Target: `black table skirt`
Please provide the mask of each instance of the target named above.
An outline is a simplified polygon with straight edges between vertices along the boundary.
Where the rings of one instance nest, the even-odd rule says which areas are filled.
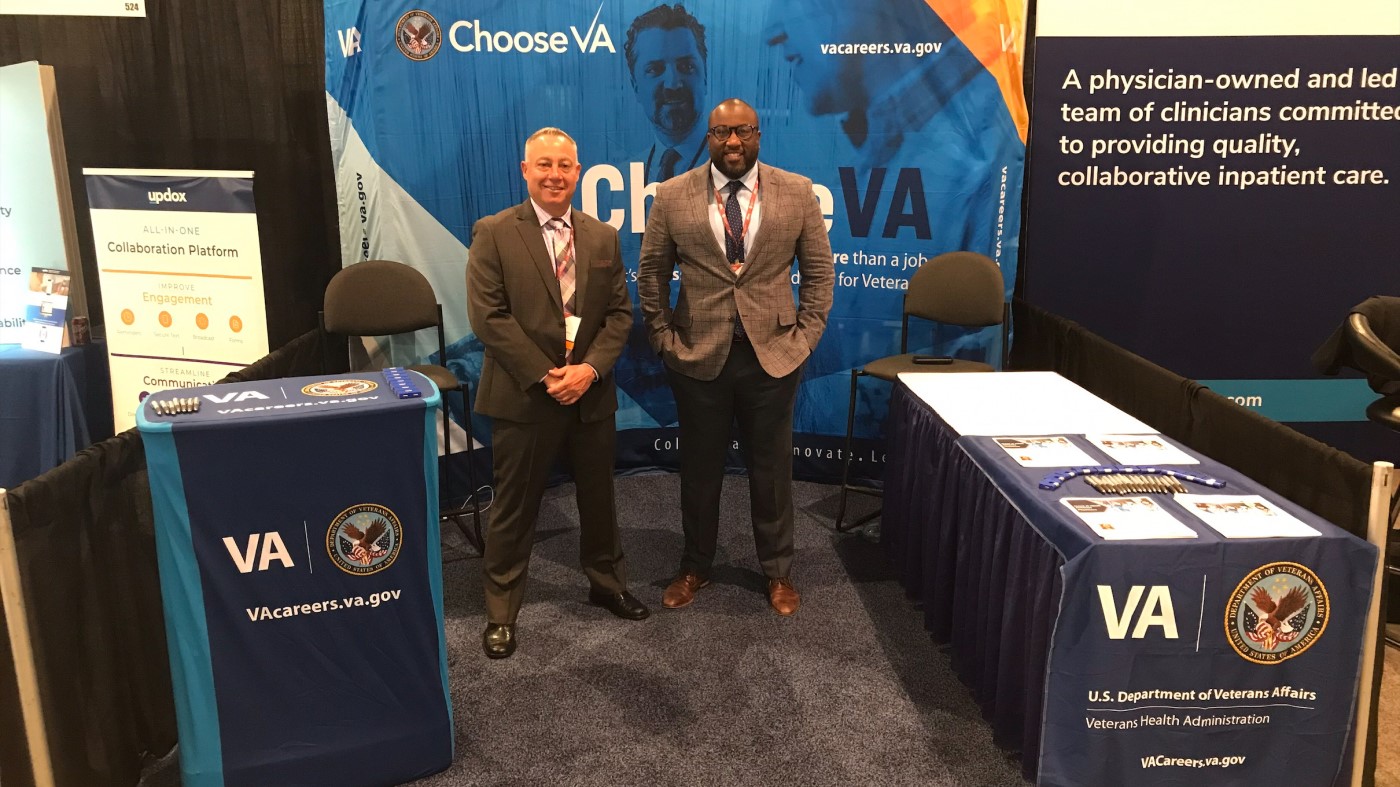
[[[1034,781],[1038,766],[1044,690],[1050,643],[1061,600],[1063,559],[955,444],[958,434],[901,383],[894,387],[889,410],[887,463],[881,534],[883,549],[896,567],[908,595],[923,605],[926,627],[936,642],[950,644],[953,668],[972,690],[999,746],[1020,751],[1023,776]]]

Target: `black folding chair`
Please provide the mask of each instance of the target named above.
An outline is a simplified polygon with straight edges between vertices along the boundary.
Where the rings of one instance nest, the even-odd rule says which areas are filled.
[[[320,318],[323,329],[328,333],[350,337],[389,336],[436,328],[439,359],[445,362],[445,338],[441,307],[429,282],[419,271],[403,263],[384,260],[368,260],[344,268],[335,275],[327,286]],[[474,448],[471,420],[471,404],[468,384],[459,380],[451,370],[441,365],[421,364],[405,367],[428,376],[443,394],[441,404],[444,455],[451,456],[451,434],[447,398],[449,392],[460,392],[464,403],[468,480],[471,490],[468,506],[441,508],[442,519],[451,519],[479,555],[484,545],[474,467],[471,454]],[[470,510],[474,528],[468,529],[461,519]]]

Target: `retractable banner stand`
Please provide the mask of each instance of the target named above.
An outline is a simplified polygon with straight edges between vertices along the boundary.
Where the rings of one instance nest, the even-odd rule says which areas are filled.
[[[867,3],[772,0],[659,4],[653,0],[561,0],[544,7],[530,3],[326,0],[327,104],[339,195],[343,264],[384,257],[412,264],[427,275],[445,308],[449,367],[476,389],[483,347],[471,331],[466,314],[465,271],[472,223],[527,198],[519,167],[525,137],[543,126],[561,127],[577,140],[583,169],[574,206],[618,228],[634,301],[637,258],[651,197],[658,181],[710,163],[705,137],[709,111],[722,100],[737,96],[756,107],[762,131],[760,161],[808,176],[829,226],[838,281],[827,333],[806,365],[795,416],[795,471],[803,477],[839,478],[851,369],[898,350],[902,297],[912,275],[925,260],[953,249],[982,252],[1001,264],[1009,293],[1015,280],[1026,113],[1020,87],[1021,3],[1017,0],[887,0]],[[676,467],[679,460],[676,408],[660,361],[649,348],[638,310],[634,330],[615,371],[619,392],[619,465],[625,468]],[[873,382],[858,397],[856,474],[879,477],[884,463],[878,440],[889,387]],[[913,348],[975,358],[995,356],[998,336],[915,328]],[[397,362],[411,362],[436,351],[419,346]],[[484,421],[474,433],[490,441]]]
[[[1242,405],[1331,441],[1332,435],[1356,437],[1355,451],[1384,431],[1364,423],[1364,408],[1375,396],[1361,379],[1319,378],[1308,360],[1354,305],[1375,294],[1393,294],[1400,283],[1400,223],[1395,220],[1400,194],[1400,16],[1393,0],[1343,0],[1337,3],[1288,2],[1109,4],[1087,0],[1041,0],[1037,13],[1027,232],[1027,299],[1187,377],[1198,379]]]
[[[80,272],[68,176],[52,68],[33,61],[0,67],[0,344],[20,343],[59,352],[63,314],[55,321],[51,310],[41,311],[46,302],[52,307],[52,297],[38,298],[33,293],[43,290],[43,296],[54,296],[54,276],[61,276],[65,310],[71,305],[84,309]],[[42,323],[25,327],[36,316]]]
[[[135,414],[142,400],[153,391],[208,385],[268,354],[268,346],[261,262],[251,172],[84,169],[92,220],[94,243],[105,312],[115,425],[118,432],[135,425]]]

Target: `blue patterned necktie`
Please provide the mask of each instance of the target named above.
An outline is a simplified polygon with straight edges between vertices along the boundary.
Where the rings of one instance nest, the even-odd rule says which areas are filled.
[[[743,219],[738,198],[738,194],[743,185],[740,181],[730,181],[729,186],[729,196],[726,204],[725,213],[730,232],[726,233],[726,255],[728,262],[732,265],[743,261],[745,256]]]
[[[668,148],[663,154],[660,164],[661,169],[660,174],[660,181],[670,180],[676,173],[676,167],[682,155],[674,148]]]

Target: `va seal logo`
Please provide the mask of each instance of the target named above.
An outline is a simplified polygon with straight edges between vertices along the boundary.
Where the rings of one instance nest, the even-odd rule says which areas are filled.
[[[424,61],[433,57],[439,50],[442,42],[441,29],[435,18],[425,10],[411,10],[401,16],[396,26],[396,44],[403,55],[414,61]]]
[[[335,397],[359,395],[376,389],[379,385],[374,381],[359,379],[342,379],[319,382],[305,386],[301,389],[303,394],[311,396],[324,397]]]
[[[354,575],[369,575],[387,568],[395,561],[400,549],[402,537],[402,525],[397,516],[386,507],[374,504],[360,504],[344,510],[332,522],[327,533],[327,548],[332,561],[341,570]]]
[[[1311,570],[1300,564],[1289,562],[1274,562],[1258,568],[1243,579],[1229,598],[1224,621],[1227,638],[1240,657],[1257,664],[1276,664],[1303,653],[1322,636],[1330,614],[1330,605],[1325,587]]]

